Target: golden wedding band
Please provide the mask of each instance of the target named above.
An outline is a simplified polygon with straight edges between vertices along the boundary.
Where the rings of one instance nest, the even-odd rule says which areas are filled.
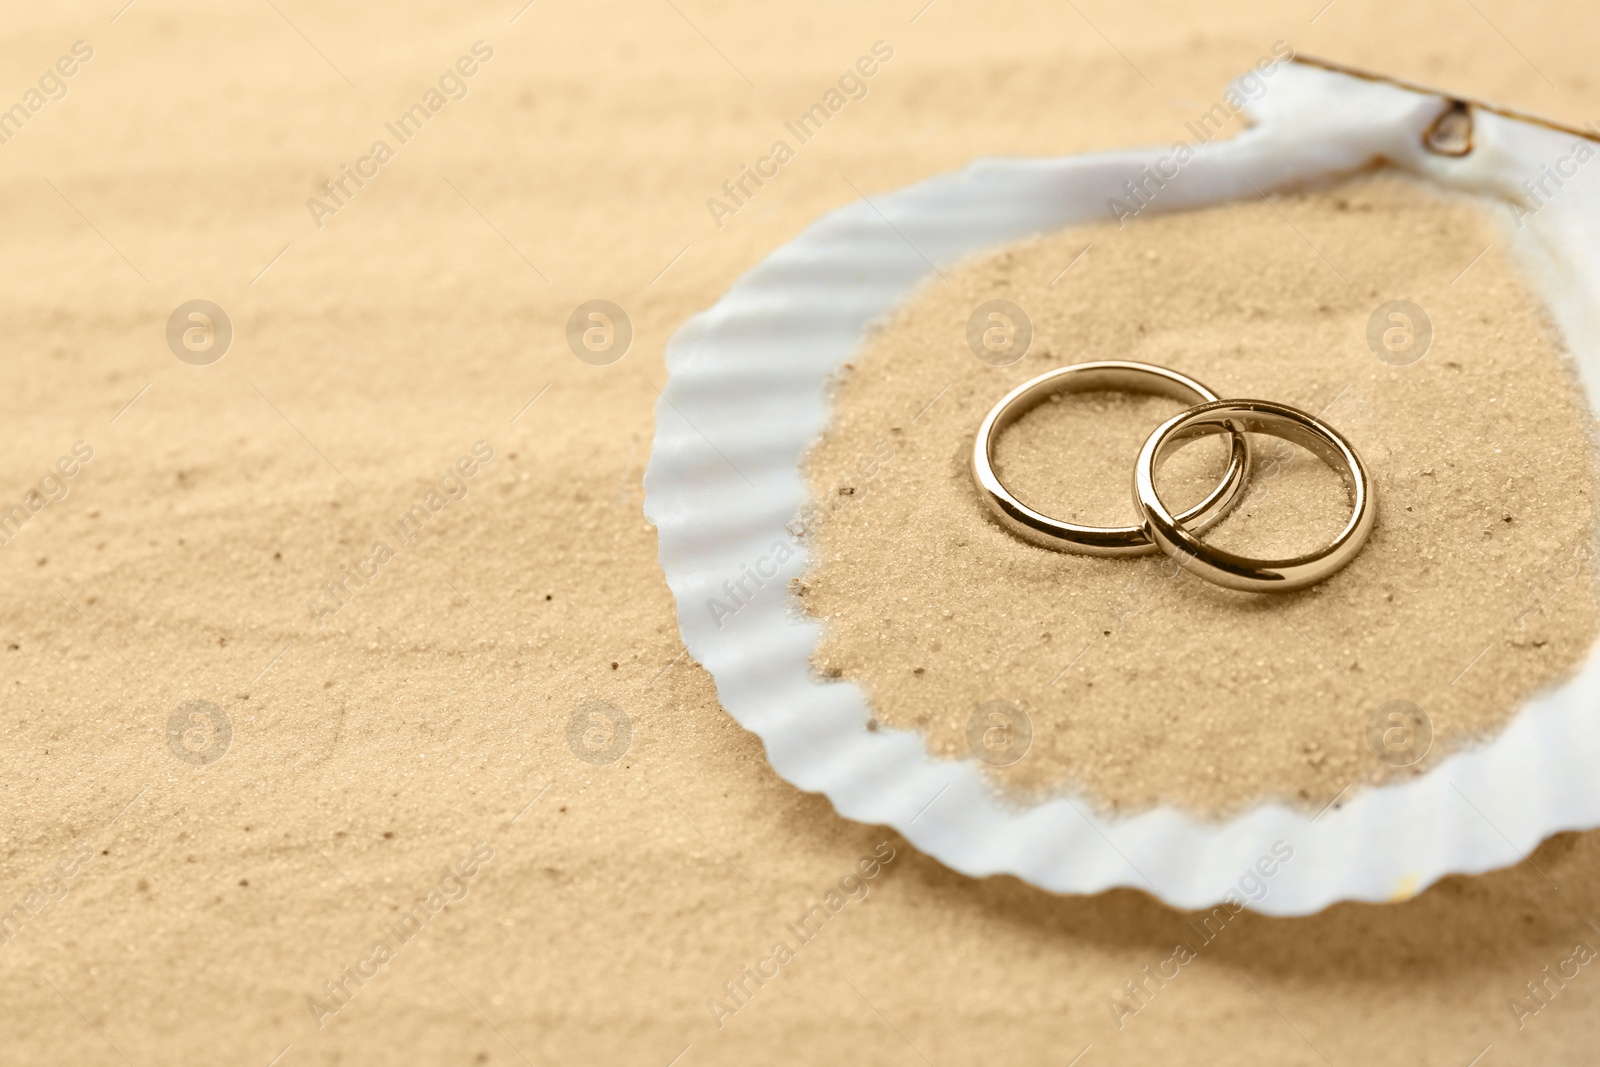
[[[1235,399],[1203,403],[1177,415],[1155,430],[1141,449],[1133,481],[1133,493],[1144,518],[1144,531],[1161,549],[1197,575],[1222,586],[1245,591],[1282,592],[1304,588],[1325,579],[1345,566],[1361,549],[1373,527],[1376,511],[1374,492],[1365,466],[1353,448],[1340,434],[1314,416],[1293,407],[1268,401]],[[1158,497],[1154,482],[1155,470],[1173,451],[1195,438],[1219,433],[1231,433],[1236,441],[1245,433],[1263,433],[1281,438],[1310,450],[1340,474],[1351,494],[1352,510],[1348,523],[1330,545],[1318,551],[1286,559],[1254,559],[1209,546],[1200,540],[1182,515],[1174,517]]]
[[[1184,403],[1205,405],[1218,399],[1209,389],[1187,376],[1159,366],[1125,361],[1099,361],[1076,364],[1049,371],[1017,386],[992,408],[979,427],[971,458],[971,471],[981,496],[999,522],[1016,535],[1035,544],[1059,551],[1105,556],[1132,556],[1156,552],[1156,545],[1142,526],[1097,527],[1077,524],[1049,517],[1023,504],[1002,483],[992,467],[993,449],[1000,433],[1030,409],[1054,394],[1107,390],[1135,392],[1166,396]],[[1249,443],[1242,432],[1234,432],[1229,465],[1220,484],[1205,499],[1173,520],[1177,528],[1202,532],[1223,518],[1239,499],[1246,485],[1250,466]]]

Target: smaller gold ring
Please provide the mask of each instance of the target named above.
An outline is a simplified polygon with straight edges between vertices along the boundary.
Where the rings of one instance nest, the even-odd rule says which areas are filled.
[[[1327,578],[1345,566],[1360,551],[1369,536],[1376,517],[1375,492],[1363,462],[1350,444],[1334,429],[1302,410],[1269,401],[1234,399],[1201,404],[1175,416],[1154,431],[1142,447],[1134,474],[1133,493],[1144,518],[1144,532],[1165,552],[1202,578],[1232,589],[1260,592],[1284,592],[1304,588]],[[1352,512],[1348,523],[1330,545],[1316,552],[1285,559],[1255,559],[1208,546],[1162,503],[1154,487],[1154,471],[1176,448],[1193,439],[1219,433],[1261,433],[1279,437],[1308,449],[1340,474],[1351,494]]]
[[[1129,556],[1155,553],[1156,547],[1139,525],[1101,527],[1076,524],[1047,516],[1023,504],[1002,484],[992,465],[993,447],[1000,433],[1028,410],[1054,394],[1104,390],[1124,391],[1160,395],[1190,404],[1217,400],[1216,394],[1189,377],[1160,366],[1126,361],[1092,361],[1057,368],[1022,383],[996,403],[979,426],[970,461],[972,476],[985,503],[1003,526],[1023,539],[1053,550],[1100,556]],[[1202,531],[1223,518],[1244,492],[1251,464],[1249,444],[1243,433],[1233,436],[1229,465],[1219,485],[1201,502],[1179,516],[1185,524]]]

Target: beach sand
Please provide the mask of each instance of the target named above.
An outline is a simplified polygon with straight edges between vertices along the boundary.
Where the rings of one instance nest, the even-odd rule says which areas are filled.
[[[1596,936],[1600,834],[1562,834],[1513,869],[1445,881],[1409,901],[1285,920],[1242,914],[1130,1018],[1107,1006],[1194,933],[1188,918],[1136,890],[1061,899],[1008,878],[961,878],[882,829],[852,824],[778,778],[683,650],[640,497],[668,335],[826,210],[994,155],[1047,156],[1172,141],[1276,42],[1580,123],[1594,88],[1580,15],[1552,6],[1319,3],[1268,12],[1256,5],[965,5],[497,4],[113,3],[13,13],[1,50],[0,100],[41,104],[0,151],[7,358],[0,360],[0,489],[8,508],[41,499],[0,559],[6,777],[0,907],[17,916],[0,951],[3,1062],[87,1064],[800,1063],[1470,1063],[1588,1063],[1599,1026],[1600,981],[1587,967],[1521,1028],[1507,1001]],[[850,102],[731,214],[707,207],[880,42],[894,49]],[[566,324],[578,305],[603,298],[625,308],[634,334],[624,359],[599,367],[568,350]],[[177,359],[166,332],[175,308],[201,298],[224,308],[235,334],[223,358],[203,367]],[[763,985],[744,977],[829,890],[857,895]],[[204,361],[218,342],[184,313],[176,349]],[[401,139],[388,128],[417,104],[428,117]],[[746,982],[737,1012],[711,1008],[734,980]],[[594,717],[593,701],[619,708],[627,728]]]

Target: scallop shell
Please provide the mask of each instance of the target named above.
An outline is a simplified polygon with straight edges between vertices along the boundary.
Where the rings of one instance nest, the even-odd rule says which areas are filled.
[[[1119,818],[1097,814],[1088,798],[1061,797],[1021,809],[992,791],[975,761],[932,758],[918,733],[866,727],[872,715],[866,693],[853,683],[816,678],[808,664],[822,627],[791,608],[786,583],[807,569],[806,549],[784,528],[807,500],[801,462],[828,422],[828,377],[859,348],[865,332],[936,269],[1033,235],[1102,217],[1125,180],[1172,152],[1164,147],[1047,160],[981,159],[961,171],[860,200],[825,216],[743,276],[714,307],[686,321],[666,348],[669,379],[657,407],[654,446],[645,479],[647,516],[659,529],[660,557],[688,652],[710,672],[725,710],[760,738],[776,772],[803,790],[823,793],[847,819],[891,826],[922,851],[968,876],[1011,874],[1050,891],[1083,894],[1124,886],[1142,888],[1177,908],[1207,908],[1241,892],[1240,881],[1276,843],[1294,852],[1247,905],[1266,914],[1307,915],[1340,900],[1383,901],[1409,896],[1447,874],[1480,872],[1516,863],[1552,832],[1600,826],[1600,657],[1592,654],[1576,679],[1529,702],[1493,741],[1456,754],[1406,783],[1361,791],[1313,816],[1268,802],[1221,823],[1166,806]],[[1576,135],[1508,113],[1471,109],[1471,152],[1454,157],[1424,148],[1424,136],[1454,103],[1425,91],[1294,62],[1283,65],[1245,110],[1253,126],[1234,139],[1193,146],[1194,157],[1150,205],[1152,212],[1190,209],[1339,177],[1385,162],[1457,191],[1490,199],[1506,221],[1504,241],[1546,301],[1577,363],[1592,407],[1600,381],[1596,318],[1600,302],[1600,165],[1571,179],[1545,206],[1513,227],[1508,205],[1548,162],[1571,154]],[[762,584],[730,601],[725,585],[748,571]],[[734,610],[711,611],[713,597]]]

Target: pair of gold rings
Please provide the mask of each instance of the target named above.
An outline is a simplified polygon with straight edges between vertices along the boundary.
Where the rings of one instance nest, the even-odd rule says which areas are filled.
[[[1263,400],[1223,399],[1194,379],[1160,366],[1124,361],[1098,361],[1072,365],[1047,372],[1017,386],[991,409],[978,429],[970,466],[980,494],[1001,524],[1025,540],[1055,550],[1101,556],[1135,556],[1162,551],[1199,576],[1224,587],[1255,592],[1283,592],[1309,587],[1341,569],[1362,549],[1377,516],[1374,492],[1366,467],[1352,446],[1335,430],[1314,416],[1291,406]],[[1081,525],[1046,516],[1022,503],[1003,485],[992,467],[994,445],[1000,433],[1027,411],[1054,394],[1105,390],[1156,394],[1194,405],[1158,426],[1141,447],[1131,489],[1143,521],[1137,526],[1103,527]],[[1315,552],[1284,559],[1255,559],[1206,545],[1198,535],[1221,520],[1241,500],[1248,483],[1252,455],[1246,433],[1273,435],[1308,449],[1340,474],[1351,495],[1352,511],[1346,526],[1329,545]],[[1194,439],[1224,432],[1232,438],[1228,468],[1218,486],[1195,506],[1174,516],[1155,489],[1155,470],[1178,448]]]

